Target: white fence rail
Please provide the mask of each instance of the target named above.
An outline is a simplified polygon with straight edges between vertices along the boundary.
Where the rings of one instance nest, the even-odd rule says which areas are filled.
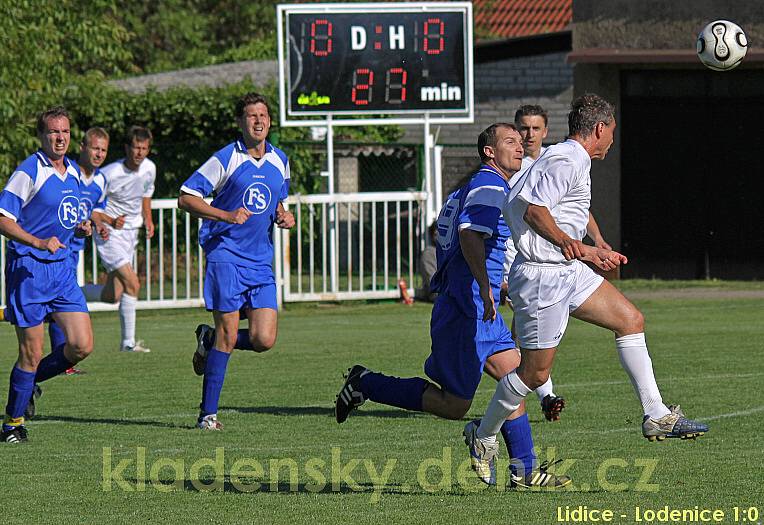
[[[411,287],[417,274],[415,265],[424,246],[426,192],[391,192],[292,196],[285,203],[295,215],[297,225],[290,231],[276,229],[274,263],[280,302],[388,298],[398,296],[398,281],[403,277]],[[176,199],[157,199],[152,201],[156,235],[150,240],[142,233],[133,263],[143,284],[137,308],[149,309],[194,307],[203,306],[203,254],[197,240],[201,221],[178,209]],[[105,272],[99,264],[95,242],[90,240],[80,258],[78,277],[80,284],[103,283]],[[6,298],[5,270],[7,254],[6,239],[0,237],[0,300],[4,306]],[[91,301],[88,305],[92,311],[117,309],[117,305]]]

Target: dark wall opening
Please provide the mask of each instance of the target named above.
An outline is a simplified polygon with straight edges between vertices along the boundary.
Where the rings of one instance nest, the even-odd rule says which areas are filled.
[[[623,71],[621,80],[622,222],[622,250],[631,259],[620,274],[624,277],[683,279],[705,278],[736,279],[764,279],[764,71],[744,70],[721,73],[691,70]]]

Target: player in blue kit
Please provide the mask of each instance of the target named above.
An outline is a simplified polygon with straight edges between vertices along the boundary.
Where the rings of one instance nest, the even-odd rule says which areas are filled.
[[[6,319],[15,325],[19,348],[18,359],[11,373],[8,400],[0,441],[8,443],[20,443],[28,440],[23,414],[32,396],[34,385],[57,375],[86,357],[92,351],[93,341],[92,329],[85,299],[77,283],[75,272],[71,265],[71,241],[75,235],[90,235],[90,222],[79,222],[79,167],[65,156],[70,142],[70,122],[65,108],[57,107],[42,113],[37,120],[37,133],[42,147],[22,162],[10,178],[0,196],[0,233],[9,239],[6,272]],[[62,352],[53,352],[43,359],[44,321],[49,315],[58,323],[66,335],[66,343]]]
[[[295,223],[293,215],[284,209],[282,201],[287,198],[289,183],[289,164],[286,154],[266,141],[271,122],[267,100],[259,94],[249,92],[236,103],[235,114],[243,137],[215,153],[182,185],[179,206],[193,215],[204,219],[200,232],[200,243],[206,254],[204,294],[206,308],[213,313],[215,329],[202,324],[197,329],[198,344],[194,356],[194,369],[199,375],[204,374],[202,398],[197,426],[206,430],[221,430],[223,425],[217,419],[218,403],[230,354],[234,348],[261,352],[269,350],[275,343],[277,332],[277,303],[275,279],[272,266],[273,254],[272,234],[274,224],[282,228],[292,228]],[[249,322],[249,329],[238,330],[241,310]],[[213,193],[215,197],[209,205],[202,199]]]
[[[108,238],[108,231],[102,224],[98,216],[98,211],[103,210],[106,204],[105,179],[99,168],[107,157],[109,142],[109,136],[105,129],[99,127],[95,127],[87,130],[81,144],[81,150],[78,162],[80,170],[80,221],[90,220],[93,214],[92,225],[103,239]],[[49,327],[49,333],[52,351],[62,351],[65,344],[65,333],[52,318]],[[78,264],[79,255],[85,246],[85,239],[74,237],[70,243],[71,259],[72,266],[76,269]],[[34,395],[26,416],[29,420],[34,416]],[[71,367],[64,372],[68,375],[85,373],[81,370]],[[35,395],[39,396],[40,392],[39,387],[35,391]]]
[[[431,291],[438,293],[431,316],[431,353],[424,365],[425,374],[440,386],[421,378],[398,378],[371,371],[360,365],[353,366],[337,397],[335,409],[338,423],[345,422],[351,411],[368,400],[410,410],[423,411],[448,419],[461,419],[469,409],[484,371],[498,380],[504,370],[515,370],[521,361],[512,336],[494,302],[498,298],[502,279],[505,244],[510,234],[501,214],[501,206],[509,190],[508,179],[520,169],[523,153],[520,135],[513,124],[497,123],[484,130],[478,138],[478,150],[482,165],[467,183],[449,196],[438,217],[437,254],[437,270],[431,281]],[[523,406],[518,408],[504,423],[502,430],[511,460],[511,487],[561,487],[570,483],[569,478],[548,473],[545,465],[537,466],[529,422]],[[498,445],[495,441],[474,452],[473,466],[487,484],[495,484]],[[471,422],[464,431],[466,435],[473,433],[477,422]]]

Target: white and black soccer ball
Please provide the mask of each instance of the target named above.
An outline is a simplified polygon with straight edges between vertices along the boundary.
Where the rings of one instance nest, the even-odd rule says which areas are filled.
[[[728,71],[738,66],[746,55],[748,44],[746,36],[742,29],[735,23],[725,20],[717,20],[708,24],[699,34],[697,40],[697,53],[700,60],[706,67],[716,71]]]

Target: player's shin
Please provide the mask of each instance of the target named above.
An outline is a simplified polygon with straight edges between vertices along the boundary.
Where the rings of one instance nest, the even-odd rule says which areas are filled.
[[[122,347],[132,347],[135,343],[135,335],[136,313],[137,297],[131,296],[123,292],[119,307],[119,312],[121,325],[122,341]]]
[[[506,419],[519,407],[521,402],[531,391],[518,376],[516,370],[505,376],[498,382],[494,395],[487,408],[485,414],[481,419],[481,423],[476,433],[477,437],[482,440],[492,441],[499,432]]]
[[[225,377],[228,362],[230,357],[230,353],[221,352],[213,347],[208,353],[205,369],[203,384],[202,401],[200,407],[201,415],[203,416],[217,413],[219,400]]]
[[[510,460],[510,469],[513,474],[523,477],[532,471],[535,465],[536,459],[534,452],[534,444],[530,425],[527,414],[524,413],[515,419],[507,420],[501,425],[501,433],[504,438]]]
[[[8,400],[6,407],[6,417],[3,423],[3,432],[17,426],[23,424],[23,415],[31,397],[33,392],[35,376],[35,372],[25,371],[15,365],[11,373]]]
[[[360,382],[361,390],[365,398],[379,403],[415,411],[422,411],[422,394],[430,382],[418,377],[410,378],[402,378],[390,376],[375,372],[370,372],[361,377]]]
[[[670,413],[663,401],[655,379],[651,360],[646,345],[644,333],[637,333],[616,338],[616,345],[621,364],[629,376],[639,399],[643,407],[644,414],[656,419],[660,418]]]
[[[58,375],[70,368],[74,366],[75,363],[68,361],[63,350],[59,352],[53,352],[49,354],[41,360],[38,366],[36,374],[34,377],[34,383],[40,383]]]

